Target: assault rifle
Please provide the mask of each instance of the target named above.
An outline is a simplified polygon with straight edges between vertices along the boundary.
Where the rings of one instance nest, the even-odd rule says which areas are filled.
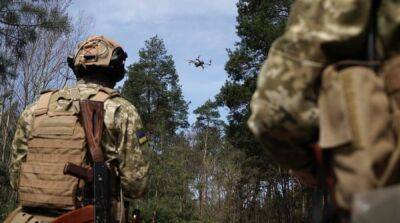
[[[89,148],[89,154],[92,162],[91,167],[85,168],[71,163],[67,163],[64,169],[64,173],[85,180],[87,186],[91,186],[93,199],[84,199],[84,207],[67,213],[56,219],[53,223],[87,223],[91,222],[100,223],[110,223],[113,221],[110,213],[111,207],[111,197],[110,172],[105,162],[104,156],[101,147],[101,139],[103,128],[103,122],[104,116],[103,103],[89,100],[81,100],[80,105],[82,122]]]

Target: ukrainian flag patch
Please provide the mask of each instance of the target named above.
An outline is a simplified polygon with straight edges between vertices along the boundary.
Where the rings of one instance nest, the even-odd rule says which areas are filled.
[[[137,136],[140,145],[141,145],[145,144],[148,140],[148,139],[145,132],[141,130],[138,130],[136,133],[136,138]]]

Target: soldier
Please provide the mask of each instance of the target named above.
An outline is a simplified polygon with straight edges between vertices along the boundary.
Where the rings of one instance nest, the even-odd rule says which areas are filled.
[[[258,78],[257,89],[253,96],[251,103],[252,114],[248,122],[249,127],[265,146],[273,158],[289,169],[315,174],[317,161],[312,148],[317,142],[322,149],[325,163],[329,168],[334,184],[331,192],[336,205],[345,213],[351,208],[353,195],[361,191],[365,191],[399,182],[399,178],[388,180],[398,158],[393,156],[397,143],[394,136],[397,132],[398,124],[396,93],[400,86],[399,58],[400,44],[400,2],[393,0],[382,0],[377,18],[370,19],[379,1],[353,0],[296,0],[292,7],[286,31],[272,46]],[[372,64],[362,65],[365,60],[367,41],[374,19],[378,20],[379,43],[378,47],[380,64],[377,75],[373,75],[375,69],[367,68]],[[345,60],[357,60],[352,63],[340,63]],[[395,113],[395,119],[391,118]]]
[[[146,142],[145,134],[141,131],[142,123],[135,107],[121,96],[113,88],[117,82],[123,79],[125,72],[124,63],[127,55],[119,44],[112,40],[102,36],[92,36],[78,45],[74,56],[67,59],[77,78],[77,82],[75,86],[57,90],[43,92],[38,100],[24,110],[17,124],[17,128],[13,144],[12,164],[10,169],[11,185],[18,193],[20,207],[10,214],[5,222],[50,222],[60,215],[66,212],[82,206],[85,190],[82,182],[73,177],[63,175],[63,167],[66,162],[72,162],[79,165],[88,165],[89,161],[85,146],[85,135],[78,117],[79,111],[79,100],[87,99],[104,102],[104,129],[101,143],[107,164],[113,171],[114,179],[111,187],[113,202],[112,209],[114,220],[122,221],[123,217],[121,210],[130,202],[144,194],[147,186],[149,165],[142,154],[143,147]]]

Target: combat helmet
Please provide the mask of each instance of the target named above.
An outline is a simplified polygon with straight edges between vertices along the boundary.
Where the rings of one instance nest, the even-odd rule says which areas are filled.
[[[67,60],[69,66],[74,72],[75,76],[79,79],[88,74],[93,73],[100,73],[105,75],[109,75],[110,79],[116,82],[122,80],[126,71],[125,70],[124,64],[127,57],[127,53],[123,50],[120,44],[113,40],[103,36],[97,35],[90,37],[84,41],[78,44],[77,48],[73,56],[69,56]]]

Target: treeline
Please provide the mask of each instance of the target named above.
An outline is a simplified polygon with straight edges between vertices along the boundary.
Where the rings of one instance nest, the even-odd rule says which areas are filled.
[[[139,52],[139,60],[128,67],[128,78],[122,89],[122,94],[137,107],[151,139],[149,157],[152,165],[150,190],[145,198],[137,203],[136,207],[142,210],[146,221],[151,222],[295,222],[310,222],[311,212],[311,190],[302,187],[284,170],[272,162],[247,128],[246,122],[250,114],[249,107],[250,98],[256,87],[256,77],[273,41],[283,33],[292,1],[275,0],[271,1],[242,0],[238,2],[237,33],[240,39],[234,49],[228,50],[229,59],[224,67],[229,77],[219,93],[194,111],[196,122],[189,126],[187,122],[188,104],[183,97],[172,55],[168,54],[162,39],[156,36],[148,40]],[[230,109],[226,124],[221,118],[218,109],[222,107]]]
[[[272,161],[247,129],[246,122],[250,114],[249,107],[250,98],[256,87],[256,77],[273,41],[283,32],[292,0],[238,0],[237,34],[239,39],[234,48],[227,51],[229,58],[225,66],[227,77],[226,82],[217,95],[194,110],[195,123],[188,124],[189,102],[185,101],[179,81],[179,74],[175,67],[173,56],[168,53],[162,39],[157,36],[150,38],[139,51],[139,59],[128,67],[128,78],[121,88],[122,95],[135,105],[141,115],[144,126],[150,138],[149,148],[144,151],[151,164],[151,174],[149,190],[144,198],[135,202],[134,206],[142,211],[145,222],[247,222],[251,223],[272,222],[310,222],[311,208],[311,190],[302,187],[291,176]],[[18,114],[23,108],[34,100],[42,89],[61,87],[71,80],[72,76],[63,62],[77,40],[82,39],[82,22],[75,23],[69,17],[66,11],[70,1],[51,1],[55,7],[43,7],[40,2],[19,4],[9,1],[0,6],[1,71],[0,81],[0,128],[1,134],[0,203],[0,218],[15,205],[12,201],[15,197],[7,186],[7,169],[10,159],[10,146]],[[23,39],[23,44],[8,44],[8,36],[2,33],[10,32],[30,32],[33,38],[19,34],[15,34]],[[7,15],[1,14],[9,9],[17,13],[14,22],[1,23]],[[31,16],[34,29],[29,31],[23,29],[24,16]],[[219,110],[222,106],[229,109],[229,113],[225,120],[220,117]],[[37,8],[26,14],[26,6]],[[42,63],[50,58],[58,58],[49,63]]]

